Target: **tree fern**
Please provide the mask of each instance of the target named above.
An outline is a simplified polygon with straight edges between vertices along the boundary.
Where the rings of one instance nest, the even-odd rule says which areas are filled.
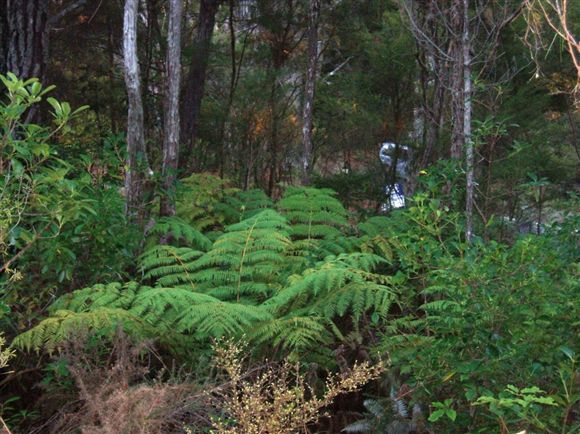
[[[193,174],[186,178],[181,180],[176,208],[177,216],[189,223],[198,230],[204,233],[211,231],[221,231],[227,222],[227,216],[230,212],[224,208],[224,197],[234,193],[238,190],[228,186],[228,181],[209,174]],[[233,214],[237,213],[234,209]]]
[[[335,198],[335,194],[332,190],[326,189],[305,188],[289,187],[285,192],[283,198],[278,202],[277,206],[281,213],[287,217],[292,227],[291,235],[293,240],[306,239],[321,239],[337,237],[341,235],[340,228],[348,226],[347,213],[341,203]]]
[[[57,310],[30,330],[16,337],[12,344],[15,347],[27,350],[38,350],[42,349],[52,352],[62,342],[71,338],[80,333],[91,331],[103,332],[108,331],[112,333],[119,324],[124,324],[126,329],[134,334],[144,336],[149,327],[129,312],[123,309],[99,307],[93,310],[81,312],[66,310]],[[134,325],[140,323],[138,327]]]
[[[336,257],[329,257],[315,267],[304,271],[300,276],[292,276],[289,285],[265,303],[268,308],[277,311],[284,311],[301,309],[305,312],[322,315],[329,318],[351,314],[357,319],[366,311],[371,310],[384,317],[387,313],[395,294],[392,289],[386,285],[388,278],[374,273],[371,271],[384,260],[376,255],[358,253],[354,254],[342,254]]]
[[[102,332],[108,331],[112,333],[117,325],[122,324],[129,333],[141,337],[156,337],[161,341],[171,344],[179,341],[177,334],[188,335],[202,341],[208,342],[208,338],[237,335],[249,330],[253,326],[273,319],[271,313],[260,307],[236,303],[224,302],[210,295],[198,293],[186,288],[168,288],[141,286],[134,282],[124,284],[97,285],[74,292],[58,300],[51,310],[51,315],[29,331],[22,334],[14,341],[14,345],[21,348],[37,350],[41,348],[51,351],[62,341],[73,338],[76,334],[91,330]]]
[[[335,198],[335,194],[332,190],[324,189],[289,187],[285,192],[283,198],[278,202],[277,207],[280,212],[286,216],[291,226],[291,237],[293,241],[293,255],[296,259],[295,264],[295,269],[301,269],[305,266],[311,266],[317,261],[323,258],[328,252],[320,248],[320,243],[323,239],[328,243],[336,243],[342,235],[341,231],[348,226],[347,212],[339,201]]]
[[[285,260],[284,254],[290,245],[290,241],[287,235],[289,228],[284,218],[274,211],[270,210],[265,210],[254,216],[226,228],[226,232],[216,240],[211,250],[196,261],[194,265],[197,271],[191,275],[191,280],[198,284],[199,290],[213,295],[223,300],[239,299],[247,296],[256,300],[263,300],[278,288],[281,279],[280,272]]]
[[[145,251],[139,258],[139,263],[144,279],[150,279],[157,282],[158,285],[170,287],[184,284],[192,286],[195,285],[190,275],[198,269],[195,263],[203,254],[203,252],[186,247],[177,247],[166,245],[157,245]]]
[[[176,242],[204,251],[208,250],[211,246],[211,241],[197,229],[179,217],[174,216],[172,217],[163,217],[159,219],[151,229],[148,234],[158,241],[160,237],[170,235]]]
[[[245,219],[250,218],[262,211],[273,207],[273,201],[265,194],[263,190],[257,189],[250,189],[252,190],[242,191],[238,190],[234,191],[229,191],[223,195],[220,202],[215,205],[215,211],[224,216],[224,221],[228,224],[235,223]]]
[[[325,318],[318,316],[302,316],[290,314],[259,324],[253,331],[249,338],[259,344],[264,344],[275,347],[279,346],[283,349],[299,354],[306,350],[331,341]]]
[[[394,297],[390,278],[376,271],[388,262],[376,253],[377,247],[371,240],[381,235],[383,221],[369,221],[359,228],[362,237],[345,236],[349,226],[346,211],[331,191],[308,188],[289,188],[277,206],[279,212],[266,208],[272,204],[263,192],[229,190],[224,181],[205,175],[196,175],[184,181],[187,192],[179,202],[179,217],[160,219],[150,232],[156,236],[171,234],[177,245],[158,245],[148,248],[138,259],[142,280],[153,287],[134,282],[96,285],[60,297],[49,310],[51,316],[18,338],[17,344],[25,348],[53,348],[62,340],[81,330],[105,330],[119,324],[176,344],[185,340],[209,343],[209,338],[244,334],[258,344],[273,345],[285,351],[302,354],[341,336],[339,317],[351,317],[356,321],[371,312],[375,321],[386,317]],[[211,243],[202,230],[219,231]]]

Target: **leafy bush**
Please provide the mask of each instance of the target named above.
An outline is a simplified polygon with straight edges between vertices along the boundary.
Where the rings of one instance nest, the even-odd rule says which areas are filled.
[[[222,186],[204,195],[210,203],[207,224],[183,216],[160,219],[151,228],[135,281],[93,285],[59,297],[49,308],[49,316],[13,341],[16,348],[55,351],[78,334],[90,331],[109,338],[120,325],[135,339],[153,339],[181,360],[195,365],[198,355],[211,353],[213,338],[244,337],[252,347],[251,356],[285,359],[327,373],[380,353],[392,366],[386,387],[380,387],[372,399],[398,407],[397,412],[378,411],[377,405],[369,404],[370,415],[350,429],[371,429],[376,425],[395,432],[417,426],[440,431],[493,432],[499,421],[514,428],[534,427],[549,431],[564,421],[566,431],[573,431],[577,399],[571,383],[577,368],[562,370],[568,349],[575,352],[578,321],[578,245],[574,219],[542,236],[522,237],[511,245],[477,239],[471,245],[464,242],[460,215],[452,210],[453,204],[437,198],[445,183],[431,180],[430,174],[405,210],[357,222],[328,189],[291,188],[274,204],[258,193],[228,190],[218,181],[197,179],[198,185]],[[222,420],[214,426],[227,431],[243,425],[249,416],[233,410],[249,400],[271,395],[269,373],[254,395],[232,397],[230,412],[236,421]],[[513,385],[512,392],[534,390],[534,397],[552,402],[530,401],[527,413],[506,397],[506,385]],[[184,192],[182,203],[193,203]],[[197,216],[203,217],[201,201]]]

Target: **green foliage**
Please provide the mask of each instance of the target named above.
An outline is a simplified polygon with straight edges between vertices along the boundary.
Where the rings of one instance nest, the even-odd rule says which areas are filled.
[[[314,268],[307,269],[299,276],[291,276],[289,285],[268,301],[267,306],[273,310],[294,311],[303,311],[331,319],[337,316],[343,316],[348,313],[353,315],[358,320],[365,311],[372,310],[380,315],[386,315],[394,296],[393,290],[384,284],[388,282],[388,278],[372,272],[383,260],[376,255],[357,253],[340,255],[336,257],[328,257]]]
[[[235,204],[240,213],[239,219],[241,220],[252,217],[261,211],[273,207],[273,201],[267,196],[263,190],[259,189],[251,189],[244,191],[239,191],[235,192],[231,199]]]
[[[177,216],[181,218],[198,230],[204,233],[211,231],[220,231],[230,218],[234,221],[239,211],[235,209],[235,206],[227,206],[223,201],[226,196],[230,196],[237,190],[228,186],[228,181],[208,174],[193,174],[188,177],[180,180],[177,204]]]
[[[417,298],[400,301],[405,308],[401,315],[390,323],[382,345],[409,383],[417,387],[416,399],[443,402],[453,396],[455,409],[467,406],[480,395],[499,393],[507,382],[523,388],[532,381],[543,388],[553,387],[557,380],[562,346],[574,348],[576,337],[573,325],[580,301],[574,277],[577,273],[577,235],[569,230],[562,238],[534,236],[520,239],[512,246],[478,240],[469,248],[461,243],[461,237],[445,229],[453,228],[453,215],[420,198],[402,214],[409,222],[407,231],[399,231],[396,239],[390,238],[395,254],[394,259],[404,280],[417,293]],[[477,412],[474,417],[458,411],[453,425],[441,417],[436,422],[442,430],[475,423],[482,427],[489,427],[487,419]],[[436,408],[432,414],[445,415],[446,408]]]
[[[112,336],[120,324],[129,334],[142,338],[150,336],[157,337],[161,342],[176,345],[181,344],[174,333],[185,333],[202,340],[225,335],[238,335],[255,322],[268,320],[272,317],[267,311],[251,306],[224,302],[211,296],[183,288],[167,288],[142,286],[135,282],[124,284],[116,283],[95,286],[79,290],[60,298],[51,308],[51,316],[43,320],[35,327],[17,337],[13,342],[14,346],[28,350],[36,350],[45,349],[52,352],[60,344],[76,335],[92,331]]]
[[[346,210],[339,201],[335,198],[335,194],[332,190],[326,189],[303,188],[289,187],[285,192],[283,198],[278,202],[277,207],[288,219],[292,227],[291,235],[293,240],[306,240],[335,238],[341,235],[340,228],[348,225]]]
[[[183,243],[187,245],[191,245],[201,250],[205,251],[209,249],[211,245],[210,240],[198,230],[180,218],[175,216],[173,217],[163,217],[157,220],[155,224],[149,232],[149,235],[156,239],[157,242],[162,237],[166,237],[178,243]]]
[[[23,81],[10,73],[6,76],[0,75],[0,80],[4,86],[5,96],[0,102],[0,199],[0,258],[10,272],[9,265],[16,259],[9,256],[8,250],[22,250],[35,243],[41,238],[56,237],[66,223],[84,217],[94,212],[91,200],[83,196],[78,191],[83,188],[83,183],[78,184],[67,177],[73,169],[71,165],[57,158],[49,144],[50,138],[63,131],[70,120],[84,108],[72,112],[68,104],[50,100],[55,110],[53,114],[55,126],[51,128],[26,123],[26,113],[35,107],[52,88],[43,88],[36,78]]]
[[[580,400],[576,378],[577,372],[576,368],[577,360],[573,351],[569,347],[564,347],[559,350],[569,359],[560,364],[559,373],[561,384],[560,390],[550,395],[536,386],[520,388],[510,384],[496,396],[489,392],[475,401],[473,406],[484,406],[498,421],[501,426],[508,427],[517,427],[541,430],[543,432],[575,433],[580,427],[580,421],[574,419],[574,410]]]
[[[73,324],[84,324],[84,329],[100,328],[101,314],[106,313],[111,323],[118,312],[125,312],[117,318],[126,328],[139,329],[141,320],[146,326],[147,332],[174,347],[181,345],[183,338],[204,342],[213,337],[247,334],[258,345],[273,345],[296,356],[325,342],[329,344],[336,339],[344,339],[350,328],[347,318],[357,325],[370,315],[373,324],[379,326],[385,322],[396,293],[386,276],[377,273],[377,269],[386,266],[386,261],[378,255],[358,251],[360,240],[355,237],[344,237],[339,230],[347,228],[346,212],[329,190],[293,189],[280,203],[280,207],[295,224],[289,225],[286,218],[270,208],[266,210],[263,196],[254,192],[231,197],[247,198],[248,208],[241,208],[240,218],[249,210],[251,216],[226,226],[208,249],[208,239],[179,218],[162,219],[150,230],[153,237],[170,235],[179,246],[166,244],[149,246],[138,259],[143,281],[154,283],[154,288],[136,283],[96,285],[63,296],[54,303],[50,310],[52,316],[19,338],[15,344],[25,348],[53,347],[75,330]],[[309,267],[296,261],[296,252],[308,238],[316,245],[316,253],[325,257]],[[331,242],[339,246],[337,254],[331,254]],[[300,232],[309,225],[314,231]]]
[[[504,421],[509,418],[505,415],[511,411],[516,415],[518,420],[534,420],[544,431],[547,427],[539,420],[537,412],[539,406],[555,406],[557,405],[553,398],[545,396],[545,392],[537,387],[528,387],[520,389],[512,385],[508,385],[505,390],[501,392],[497,398],[493,396],[483,396],[477,399],[475,405],[484,405],[489,407],[489,411]]]
[[[76,155],[67,161],[62,159],[59,144],[70,132],[76,118],[86,107],[74,111],[67,103],[48,98],[52,121],[44,126],[28,122],[29,118],[41,108],[41,103],[53,87],[43,88],[37,79],[21,80],[10,74],[0,77],[3,90],[0,100],[0,261],[2,268],[0,275],[1,302],[13,312],[3,320],[13,331],[19,331],[32,321],[36,321],[54,298],[68,291],[94,282],[124,279],[126,267],[133,261],[133,249],[139,242],[137,233],[126,224],[123,211],[124,201],[117,187],[100,175],[102,167],[85,155]]]
[[[337,200],[333,191],[328,189],[322,189],[289,187],[282,198],[277,204],[278,209],[288,220],[291,226],[290,235],[293,241],[293,254],[296,258],[296,269],[306,266],[311,266],[329,254],[336,254],[349,251],[342,248],[341,244],[345,239],[342,232],[348,227],[347,213],[341,203]]]
[[[195,266],[198,271],[192,278],[194,282],[198,282],[200,291],[215,295],[221,299],[235,299],[239,302],[242,296],[254,301],[263,300],[277,290],[279,286],[279,271],[284,265],[284,254],[290,245],[290,241],[287,235],[289,228],[284,218],[274,211],[266,210],[240,222],[227,227],[225,233],[216,240],[211,250],[196,262]]]
[[[333,370],[341,362],[343,347],[357,354],[383,353],[393,366],[393,384],[405,384],[410,395],[404,400],[392,392],[384,404],[372,405],[366,418],[350,427],[350,432],[368,432],[378,426],[392,433],[431,425],[439,431],[466,430],[473,426],[490,433],[500,417],[507,424],[550,429],[563,421],[561,413],[571,414],[578,397],[571,382],[576,368],[564,369],[561,361],[574,350],[578,311],[577,272],[578,244],[574,218],[545,235],[523,238],[510,245],[476,239],[470,246],[464,242],[460,216],[450,209],[455,204],[435,198],[440,185],[437,173],[428,175],[407,209],[349,224],[347,213],[329,190],[291,188],[272,209],[258,192],[217,194],[211,212],[220,214],[204,231],[194,228],[183,218],[159,219],[149,238],[169,238],[170,244],[149,245],[138,259],[141,282],[94,285],[59,297],[49,309],[49,316],[16,339],[13,345],[19,348],[54,351],[61,343],[89,330],[110,338],[118,326],[139,339],[152,338],[175,354],[190,360],[192,352],[210,352],[212,338],[245,336],[256,356],[285,357]],[[525,395],[513,397],[506,395],[505,384],[514,384],[512,392]],[[530,392],[529,383],[549,393]],[[520,402],[508,400],[529,399],[525,413]],[[423,418],[421,408],[431,409]]]
[[[442,417],[446,417],[453,422],[457,419],[457,412],[451,407],[454,399],[447,399],[443,402],[433,402],[432,405],[435,409],[430,415],[428,420],[431,422],[435,422],[442,418]]]
[[[139,258],[140,268],[143,273],[143,279],[153,279],[159,284],[164,286],[181,285],[188,284],[192,286],[194,285],[191,275],[197,268],[195,261],[203,255],[203,252],[187,247],[176,247],[168,245],[156,245],[146,250]]]
[[[138,320],[125,310],[119,309],[105,308],[101,307],[85,312],[75,312],[67,310],[57,310],[48,318],[42,321],[34,328],[20,335],[13,341],[12,345],[18,348],[29,350],[38,350],[42,349],[52,352],[57,348],[58,344],[74,336],[91,331],[104,332],[113,333],[116,327],[125,320],[128,323]]]

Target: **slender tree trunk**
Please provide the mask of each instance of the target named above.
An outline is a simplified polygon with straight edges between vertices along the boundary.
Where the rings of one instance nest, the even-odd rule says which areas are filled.
[[[320,9],[320,0],[310,0],[308,39],[308,64],[306,77],[303,114],[303,126],[302,130],[303,142],[302,169],[302,183],[307,186],[310,182],[310,177],[312,157],[312,147],[313,108],[315,91],[318,54],[318,32]]]
[[[115,80],[115,72],[116,68],[115,61],[115,42],[113,24],[113,17],[110,11],[107,15],[107,39],[108,69],[108,75],[111,85]],[[116,104],[110,102],[109,107],[109,111],[111,130],[113,134],[117,134],[118,130]],[[112,84],[109,90],[111,101],[115,101],[114,94],[114,88]]]
[[[464,90],[464,79],[463,40],[465,28],[463,21],[463,0],[453,0],[450,14],[451,24],[454,31],[454,36],[451,41],[451,47],[449,51],[452,58],[451,75],[451,84],[450,89],[451,93],[452,119],[453,117],[450,157],[457,160],[461,159],[465,142],[464,131],[464,111],[465,107]]]
[[[463,30],[462,34],[463,80],[463,97],[464,101],[463,118],[463,135],[466,151],[466,241],[471,242],[473,235],[473,219],[474,197],[474,146],[472,140],[471,128],[472,116],[472,100],[471,95],[472,91],[471,78],[471,50],[469,12],[469,0],[463,0]]]
[[[428,122],[426,122],[425,148],[420,163],[420,168],[422,169],[428,166],[438,141],[442,122],[443,109],[445,106],[445,84],[443,81],[443,74],[439,74],[441,78],[437,78],[435,82],[435,89],[433,93],[433,99],[430,107],[425,107],[425,109],[428,113],[427,116]],[[444,73],[444,71],[439,71],[440,73]]]
[[[279,68],[274,64],[270,69],[270,95],[268,103],[271,121],[270,140],[270,151],[269,174],[267,191],[269,196],[272,197],[277,176],[278,160],[279,119],[278,106],[278,80]]]
[[[207,68],[211,42],[212,37],[215,24],[215,18],[222,0],[201,0],[200,5],[198,27],[197,35],[194,44],[194,50],[187,80],[184,99],[183,98],[182,111],[181,141],[184,145],[187,161],[184,157],[182,164],[193,168],[193,152],[196,140],[199,133],[198,128],[199,116],[205,85]]]
[[[145,183],[148,167],[145,145],[143,110],[140,71],[137,52],[137,21],[139,0],[126,0],[124,10],[123,45],[125,81],[128,99],[127,140],[127,160],[125,178],[126,212],[129,219],[137,224],[142,225],[146,216],[144,198]]]
[[[227,164],[227,154],[226,150],[231,144],[232,129],[231,114],[238,77],[239,72],[236,57],[236,34],[234,22],[235,16],[235,0],[229,0],[229,8],[228,27],[230,35],[230,62],[231,68],[230,83],[228,95],[228,101],[222,118],[219,142],[219,171],[220,177],[224,177],[225,171]]]
[[[451,146],[449,156],[454,159],[460,160],[463,153],[463,147],[465,142],[464,131],[464,111],[465,107],[464,92],[464,77],[462,53],[461,47],[459,43],[454,51],[454,59],[452,67],[451,94],[452,116],[453,119],[451,137]]]
[[[175,183],[178,164],[180,123],[179,114],[179,97],[181,74],[181,28],[182,0],[169,0],[169,16],[167,44],[166,75],[167,87],[165,101],[163,157],[163,187],[164,193],[161,198],[160,211],[160,216],[170,216],[175,214]]]

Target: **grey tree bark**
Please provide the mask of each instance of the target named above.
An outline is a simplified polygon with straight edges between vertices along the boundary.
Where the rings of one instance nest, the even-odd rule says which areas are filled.
[[[167,86],[165,100],[163,158],[163,166],[162,170],[163,182],[163,194],[161,198],[160,211],[160,216],[170,216],[175,214],[175,183],[177,174],[180,137],[179,96],[181,76],[181,26],[182,0],[169,0],[169,13],[166,62],[166,78]]]
[[[61,9],[52,15],[49,14],[49,0],[3,0],[0,4],[0,41],[2,45],[0,55],[0,72],[10,71],[22,79],[35,77],[44,83],[47,62],[49,53],[49,33],[64,17],[85,5],[88,0],[72,0],[64,4]]]
[[[469,10],[469,0],[462,0],[463,12],[463,26],[461,42],[462,48],[463,72],[463,100],[464,104],[463,113],[463,135],[466,153],[466,226],[465,233],[467,242],[471,242],[473,235],[473,219],[474,197],[474,146],[472,140],[472,102],[471,95],[472,91],[471,74],[471,44],[470,33]]]
[[[310,0],[309,11],[308,46],[308,64],[305,85],[303,115],[302,137],[303,143],[302,166],[302,184],[307,186],[310,182],[310,178],[312,159],[312,151],[313,147],[312,142],[313,114],[313,110],[316,80],[318,53],[318,33],[320,10],[320,0]]]
[[[123,37],[124,71],[128,102],[127,134],[126,138],[127,144],[127,155],[125,179],[125,186],[126,204],[125,208],[126,214],[130,221],[142,225],[144,221],[146,213],[144,201],[144,192],[148,166],[145,143],[140,71],[137,50],[137,24],[139,0],[126,0],[124,8]]]
[[[450,85],[453,125],[452,123],[452,129],[450,157],[454,159],[461,160],[465,141],[464,130],[464,110],[465,106],[464,91],[464,86],[463,35],[466,30],[463,21],[463,0],[454,0],[451,9],[451,26],[455,30],[452,42],[451,54],[452,58],[452,77]]]
[[[36,77],[42,81],[45,77],[45,72],[47,40],[48,0],[7,0],[6,7],[7,45],[5,57],[7,70],[24,79]]]
[[[73,0],[65,3],[62,8],[52,15],[49,14],[49,0],[1,0],[0,5],[0,73],[12,72],[21,79],[37,78],[46,85],[46,67],[49,57],[49,42],[50,32],[63,18],[86,4],[87,0]],[[38,122],[39,112],[38,107],[34,106],[27,112],[25,122]]]

